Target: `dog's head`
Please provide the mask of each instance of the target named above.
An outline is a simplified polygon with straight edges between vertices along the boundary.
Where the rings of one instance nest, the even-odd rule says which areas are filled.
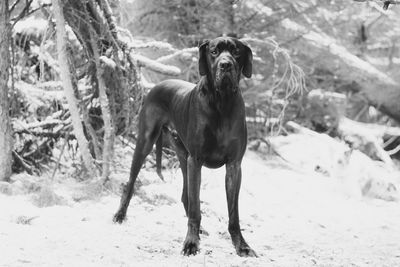
[[[252,52],[250,48],[238,39],[230,37],[219,37],[210,41],[206,41],[199,47],[199,71],[202,76],[207,75],[208,78],[218,90],[230,90],[237,91],[241,73],[246,77],[250,78],[252,74]]]

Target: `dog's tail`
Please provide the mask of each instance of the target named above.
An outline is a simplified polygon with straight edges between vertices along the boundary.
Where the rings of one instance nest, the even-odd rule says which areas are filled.
[[[162,165],[161,167],[162,159],[162,148],[163,142],[162,135],[163,137],[163,132],[161,132],[156,142],[156,171],[161,180],[164,181],[164,178],[161,171]]]

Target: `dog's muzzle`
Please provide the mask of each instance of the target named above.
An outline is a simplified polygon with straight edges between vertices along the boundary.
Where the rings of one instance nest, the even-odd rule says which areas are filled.
[[[238,77],[234,62],[232,62],[232,60],[226,58],[222,58],[217,64],[216,77],[215,81],[216,81],[216,88],[222,91],[231,91],[236,92],[236,91],[238,87]]]

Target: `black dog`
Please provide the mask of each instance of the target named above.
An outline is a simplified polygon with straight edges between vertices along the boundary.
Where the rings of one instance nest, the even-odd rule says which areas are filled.
[[[162,130],[173,128],[176,133],[173,137],[183,175],[183,185],[182,200],[188,219],[188,229],[182,252],[186,255],[196,254],[199,249],[199,231],[201,218],[199,193],[201,180],[201,167],[218,168],[226,164],[226,195],[228,204],[229,220],[229,231],[238,256],[256,256],[255,252],[251,249],[242,236],[239,223],[238,204],[238,199],[241,182],[241,162],[247,145],[247,132],[245,118],[245,108],[241,92],[238,86],[241,74],[248,78],[252,76],[252,50],[236,38],[220,37],[204,43],[199,47],[199,72],[202,77],[197,85],[179,80],[167,80],[155,86],[149,93],[140,114],[138,139],[131,167],[130,178],[122,196],[119,209],[113,220],[120,223],[125,219],[126,211],[133,193],[134,184],[145,158],[151,151],[156,139],[158,166],[160,161],[162,140]]]

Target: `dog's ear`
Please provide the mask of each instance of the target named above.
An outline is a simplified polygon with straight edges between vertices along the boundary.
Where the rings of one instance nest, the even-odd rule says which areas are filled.
[[[208,71],[207,54],[207,49],[209,42],[209,40],[206,40],[200,45],[199,50],[199,63],[198,61],[199,67],[199,72],[201,76],[203,76],[207,74],[209,70]]]
[[[243,74],[246,78],[250,78],[252,75],[252,66],[253,56],[252,51],[248,46],[244,44],[244,48],[245,48],[243,57],[244,57],[243,61],[243,65],[242,72]]]

